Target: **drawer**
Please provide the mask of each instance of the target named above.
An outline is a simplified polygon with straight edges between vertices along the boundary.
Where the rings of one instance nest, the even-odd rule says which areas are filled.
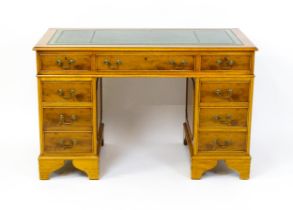
[[[44,108],[43,111],[43,127],[44,131],[92,131],[92,109],[88,108]]]
[[[250,56],[248,55],[205,55],[201,56],[201,70],[250,70]]]
[[[99,70],[194,70],[194,57],[187,55],[98,55],[96,58],[96,69]]]
[[[249,91],[250,83],[248,82],[229,82],[209,81],[203,81],[205,82],[201,82],[200,93],[200,102],[204,102],[202,103],[209,102],[248,102],[249,100]]]
[[[247,146],[246,142],[247,136],[245,132],[199,132],[198,150],[202,152],[215,151],[229,151],[233,152],[240,151],[246,151]]]
[[[201,108],[200,111],[199,122],[200,128],[230,128],[237,127],[246,128],[247,126],[247,109],[243,108]]]
[[[69,54],[41,54],[39,55],[40,69],[43,70],[69,70],[73,70],[90,71],[91,69],[91,55],[87,54],[73,54],[67,53]]]
[[[92,152],[92,133],[90,132],[72,132],[74,133],[68,132],[45,132],[44,137],[44,152],[47,153],[88,153]]]
[[[43,81],[42,84],[42,101],[45,102],[91,102],[92,100],[92,83],[89,81]]]

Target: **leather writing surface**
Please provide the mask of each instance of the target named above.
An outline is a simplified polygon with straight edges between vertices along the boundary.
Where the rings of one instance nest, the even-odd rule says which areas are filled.
[[[211,44],[224,45],[242,45],[241,41],[237,37],[231,29],[58,29],[55,33],[51,40],[49,41],[48,45],[207,45]]]

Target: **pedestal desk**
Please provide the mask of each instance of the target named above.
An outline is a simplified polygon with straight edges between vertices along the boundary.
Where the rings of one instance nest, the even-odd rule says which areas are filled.
[[[48,179],[51,173],[63,166],[66,160],[70,160],[75,167],[85,172],[90,179],[99,179],[99,166],[100,150],[104,143],[102,113],[102,77],[167,77],[186,78],[186,97],[186,119],[183,124],[184,136],[184,144],[189,147],[191,163],[191,179],[200,179],[204,172],[216,166],[219,160],[223,160],[228,167],[238,172],[241,179],[248,179],[250,172],[250,139],[254,73],[254,55],[257,48],[237,29],[49,29],[40,41],[34,48],[37,58],[37,74],[38,82],[40,142],[39,171],[40,179]]]

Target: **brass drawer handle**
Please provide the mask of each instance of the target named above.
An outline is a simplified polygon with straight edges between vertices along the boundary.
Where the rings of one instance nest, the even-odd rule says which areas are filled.
[[[76,95],[76,91],[73,89],[68,90],[67,93],[62,89],[58,89],[57,92],[59,96],[65,99],[74,99]]]
[[[122,61],[118,59],[116,61],[116,65],[121,65],[122,63]]]
[[[232,89],[216,89],[215,92],[215,94],[219,97],[226,99],[232,99],[233,91]]]
[[[178,68],[179,70],[184,68],[188,63],[187,61],[183,60],[179,63],[178,64],[175,60],[171,60],[170,59],[169,64],[173,66],[173,68],[177,70]]]
[[[233,60],[231,60],[226,57],[222,58],[224,59],[218,59],[216,62],[217,65],[224,69],[227,69],[232,68],[235,63],[235,61]]]
[[[60,141],[59,139],[59,144],[64,150],[73,148],[76,144],[76,140],[74,139],[61,139]]]
[[[115,69],[119,68],[120,65],[122,65],[122,61],[119,59],[117,59],[113,64],[110,60],[106,59],[104,60],[104,64],[108,66],[108,68]]]
[[[215,141],[214,139],[213,149],[215,150],[219,148],[224,149],[232,145],[232,141],[230,140],[224,140],[216,139]]]
[[[69,117],[69,120],[66,120],[66,115],[64,114],[60,114],[59,117],[59,125],[69,125],[73,124],[73,122],[77,121],[77,116],[73,114]]]
[[[231,140],[227,140],[221,141],[218,139],[216,141],[216,145],[219,147],[224,148],[228,147],[232,145],[232,141]]]
[[[217,116],[213,116],[213,120],[218,123],[230,126],[236,126],[238,123],[236,119],[235,121],[232,117],[232,115],[224,115],[226,116],[220,115],[215,115]]]
[[[75,63],[76,61],[73,59],[69,59],[66,57],[65,56],[64,61],[60,59],[57,59],[56,62],[57,65],[65,70],[66,70],[70,69],[71,65]]]

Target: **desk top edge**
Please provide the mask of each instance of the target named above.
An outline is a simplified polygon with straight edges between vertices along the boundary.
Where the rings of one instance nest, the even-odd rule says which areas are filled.
[[[47,30],[47,31],[40,40],[34,47],[33,50],[38,51],[45,51],[49,50],[56,51],[61,51],[65,50],[74,51],[72,50],[81,51],[96,51],[94,50],[100,51],[127,50],[131,51],[134,50],[161,50],[166,51],[170,50],[175,51],[181,51],[198,50],[200,51],[205,50],[209,51],[210,50],[236,50],[255,51],[257,50],[256,46],[239,30],[241,29],[233,28],[230,29],[235,35],[242,43],[242,45],[218,45],[214,44],[204,45],[205,44],[197,45],[188,45],[186,44],[182,45],[178,44],[174,45],[157,45],[159,44],[151,45],[152,44],[144,45],[125,45],[127,44],[119,45],[112,44],[110,45],[92,45],[94,44],[88,45],[59,45],[48,44],[58,29],[59,30],[82,30],[84,29],[56,28],[51,28]],[[180,28],[175,30],[185,30]],[[168,30],[173,30],[173,29],[165,29]],[[190,27],[188,30],[192,30]],[[126,30],[125,28],[120,30]],[[134,30],[132,29],[126,29],[129,30]],[[141,30],[139,29],[133,29],[136,30]],[[193,30],[198,30],[197,28]]]

